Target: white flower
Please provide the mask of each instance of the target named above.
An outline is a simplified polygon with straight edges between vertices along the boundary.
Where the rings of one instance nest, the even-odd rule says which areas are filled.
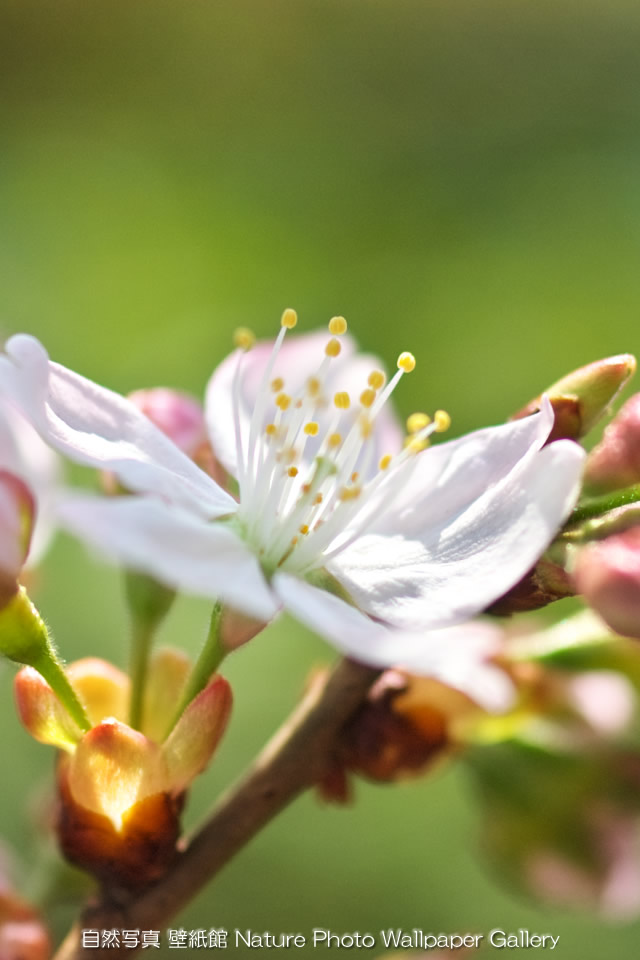
[[[547,402],[539,414],[425,449],[428,434],[447,425],[441,412],[431,424],[423,414],[412,418],[413,435],[405,448],[386,403],[402,375],[416,365],[411,354],[402,354],[390,383],[372,360],[356,356],[341,317],[330,321],[331,340],[319,333],[283,341],[296,316],[286,310],[277,341],[234,352],[214,373],[207,391],[207,420],[213,449],[238,483],[239,503],[191,462],[126,399],[50,361],[41,343],[23,334],[10,340],[0,364],[0,386],[50,444],[76,462],[113,472],[132,495],[109,499],[80,497],[65,501],[59,509],[64,525],[129,566],[141,569],[177,588],[210,597],[265,623],[283,607],[346,653],[376,665],[403,665],[414,671],[431,672],[451,648],[446,635],[426,637],[419,632],[458,625],[485,608],[518,581],[544,551],[576,500],[583,453],[575,443],[563,440],[544,447],[554,416]]]

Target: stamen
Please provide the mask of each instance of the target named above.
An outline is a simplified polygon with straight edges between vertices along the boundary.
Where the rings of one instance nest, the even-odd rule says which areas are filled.
[[[425,413],[419,412],[415,412],[408,417],[406,421],[406,429],[409,434],[414,434],[419,432],[431,423],[431,418]]]
[[[312,505],[315,506],[320,505],[323,501],[323,497],[322,493],[318,493],[314,499]],[[306,486],[310,488],[310,485],[304,485]],[[308,493],[308,490],[304,491]]]
[[[392,455],[386,454],[380,459],[379,464],[379,468],[382,472],[387,469],[391,463],[392,459]]]
[[[415,358],[410,352],[403,352],[398,356],[397,365],[398,369],[406,373],[411,372],[415,369],[416,363]]]
[[[344,501],[348,501],[356,499],[359,497],[362,491],[362,488],[358,486],[352,487],[344,487],[340,490],[339,495],[340,500]]]
[[[304,433],[309,436],[316,436],[319,431],[319,423],[312,421],[305,424],[304,428]]]
[[[271,389],[274,393],[278,393],[283,390],[284,385],[284,381],[282,377],[277,377],[272,380],[270,385]]]
[[[275,423],[269,423],[265,428],[265,434],[269,437],[276,436],[278,428]]]
[[[384,385],[386,381],[386,377],[383,371],[375,370],[371,372],[368,378],[368,382],[369,386],[376,390],[381,389]]]
[[[316,397],[320,392],[321,388],[321,384],[319,380],[315,377],[310,377],[307,382],[307,388],[309,393],[311,397]]]
[[[310,527],[306,524],[302,524],[299,529],[299,532],[303,535],[307,535],[309,532]]]
[[[376,396],[376,390],[369,388],[363,391],[360,396],[360,402],[362,406],[366,408],[370,408],[373,404],[375,400]]]
[[[356,471],[352,473],[351,477],[351,481],[352,483],[356,483],[359,477],[359,473]]]
[[[281,319],[281,326],[289,329],[293,329],[296,325],[298,320],[296,311],[291,308],[284,309]]]
[[[437,410],[434,415],[435,430],[439,433],[448,430],[451,424],[451,417],[445,410]]]
[[[359,419],[359,423],[361,435],[363,439],[368,438],[371,434],[373,430],[373,425],[372,421],[369,417],[365,415],[361,415]]]
[[[238,327],[235,331],[233,337],[233,341],[236,348],[246,351],[250,350],[255,343],[256,337],[252,330],[246,327]]]
[[[347,330],[347,323],[344,317],[340,316],[335,316],[329,322],[329,331],[332,335],[337,336],[345,334]]]
[[[416,454],[426,449],[429,445],[429,440],[426,438],[420,438],[416,436],[409,436],[405,438],[404,445],[407,451],[412,454]]]
[[[288,394],[280,393],[275,399],[276,406],[278,406],[280,410],[286,411],[291,403],[291,398]]]
[[[336,432],[329,435],[327,440],[329,447],[335,448],[339,446],[342,442],[342,438],[341,434]]]
[[[350,397],[347,391],[342,391],[338,392],[334,395],[334,403],[337,409],[346,410],[350,408]]]
[[[297,476],[298,474],[298,469],[294,466],[292,466],[288,468],[287,473],[289,477],[293,478]]]
[[[333,338],[326,343],[325,352],[326,356],[333,358],[337,357],[340,353],[342,348],[340,343],[337,339]]]

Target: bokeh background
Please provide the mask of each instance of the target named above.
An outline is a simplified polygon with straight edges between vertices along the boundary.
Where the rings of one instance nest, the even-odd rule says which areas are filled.
[[[566,371],[602,355],[639,350],[640,132],[640,10],[634,0],[482,0],[214,0],[89,3],[78,0],[0,2],[0,323],[4,333],[27,330],[42,338],[54,358],[120,391],[164,383],[200,393],[239,323],[271,336],[284,306],[296,307],[304,330],[344,313],[361,343],[391,363],[401,348],[413,350],[420,364],[396,396],[401,413],[444,406],[453,415],[453,434],[502,419]],[[454,768],[431,780],[392,789],[361,786],[351,809],[327,808],[306,796],[260,836],[191,907],[181,924],[309,933],[315,925],[340,932],[396,926],[485,933],[495,926],[561,934],[556,956],[572,960],[635,956],[640,924],[610,926],[592,917],[534,907],[499,885],[477,856],[480,828],[466,779]],[[236,689],[235,718],[218,760],[194,792],[187,819],[193,824],[289,711],[311,666],[331,659],[331,651],[292,622],[282,622],[233,658],[227,672]],[[67,658],[91,652],[126,661],[126,625],[119,574],[87,559],[80,546],[60,539],[40,576],[36,597]],[[2,823],[29,868],[28,882],[42,891],[32,813],[42,809],[53,758],[20,730],[11,705],[11,669],[2,670]],[[184,598],[172,613],[164,635],[196,651],[206,628],[207,604]]]

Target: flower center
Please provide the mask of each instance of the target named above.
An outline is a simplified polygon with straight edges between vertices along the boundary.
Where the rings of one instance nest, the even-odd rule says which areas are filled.
[[[388,383],[382,370],[372,369],[354,397],[346,390],[334,391],[335,364],[342,351],[341,337],[347,332],[347,323],[341,316],[330,319],[329,335],[315,373],[298,389],[289,393],[283,376],[273,376],[276,361],[287,332],[296,326],[297,316],[294,310],[285,310],[281,320],[281,328],[261,378],[248,427],[240,421],[240,398],[244,357],[256,340],[246,328],[236,331],[235,342],[239,350],[233,385],[233,400],[240,499],[238,522],[242,534],[254,549],[268,575],[279,568],[304,573],[323,564],[359,536],[380,508],[381,496],[392,483],[399,468],[426,448],[430,434],[448,429],[450,418],[444,411],[437,411],[432,419],[425,413],[414,413],[407,419],[407,436],[403,450],[399,454],[380,453],[374,427],[378,417],[404,374],[413,371],[417,362],[411,353],[405,352],[398,357],[396,372]]]

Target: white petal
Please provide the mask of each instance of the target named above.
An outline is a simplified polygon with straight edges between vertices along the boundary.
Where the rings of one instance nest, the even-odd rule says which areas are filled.
[[[44,347],[33,337],[18,334],[6,343],[6,356],[0,357],[0,391],[14,403],[50,445],[76,462],[115,473],[123,485],[131,490],[159,495],[188,506],[205,516],[212,517],[235,512],[236,505],[232,498],[216,484],[187,457],[139,411],[123,397],[49,360]]]
[[[462,622],[482,610],[512,587],[541,556],[577,499],[584,452],[577,444],[561,440],[523,457],[512,470],[478,496],[471,466],[450,482],[461,490],[444,497],[444,509],[440,519],[431,509],[430,524],[423,524],[417,515],[413,532],[410,524],[399,524],[403,532],[395,535],[366,534],[327,565],[359,607],[376,618],[409,629],[447,626]],[[468,484],[477,498],[469,500],[461,495]],[[458,512],[449,509],[455,500],[459,506]]]
[[[256,558],[233,532],[222,524],[208,523],[181,509],[154,498],[130,497],[103,498],[78,496],[63,498],[58,505],[59,524],[86,542],[92,544],[124,565],[150,574],[162,582],[177,589],[219,600],[257,619],[268,621],[278,612],[278,605],[266,582]]]
[[[508,709],[513,701],[513,687],[503,672],[486,661],[498,649],[501,631],[493,625],[481,622],[420,634],[388,629],[372,621],[358,610],[337,597],[289,574],[279,573],[273,579],[274,588],[289,611],[312,630],[327,639],[344,654],[369,665],[380,667],[403,667],[413,673],[434,677],[466,694],[486,709],[498,712]]]
[[[272,353],[273,341],[259,343],[242,357],[237,350],[226,358],[214,372],[208,384],[206,396],[206,416],[212,446],[217,457],[233,477],[237,475],[235,434],[232,401],[232,386],[239,357],[241,362],[240,372],[239,415],[245,455],[247,450],[250,422],[262,377]],[[308,379],[316,374],[319,366],[325,356],[324,349],[331,335],[326,331],[300,335],[287,336],[281,348],[271,376],[284,379],[284,390],[293,396],[303,392]],[[356,355],[354,341],[348,335],[340,338],[342,348],[339,357],[332,359],[324,378],[323,391],[328,398],[337,391],[348,391],[355,400],[366,387],[368,374],[374,369],[380,368],[380,361],[371,356]],[[376,453],[372,462],[376,464],[383,453],[394,453],[402,447],[402,432],[388,404],[377,418],[373,437]],[[317,439],[309,438],[305,448],[305,460],[309,461],[315,456],[328,425],[333,408],[317,408],[314,415],[320,427]],[[266,409],[261,429],[271,420],[275,410],[272,406]],[[357,403],[340,428],[344,434],[357,409]]]

